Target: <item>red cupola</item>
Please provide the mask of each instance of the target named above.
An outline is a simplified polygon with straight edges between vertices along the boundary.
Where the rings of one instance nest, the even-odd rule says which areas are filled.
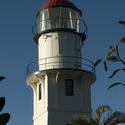
[[[66,0],[51,0],[48,2],[44,5],[43,5],[41,9],[53,6],[57,6],[70,7],[76,8],[76,6],[72,3]]]

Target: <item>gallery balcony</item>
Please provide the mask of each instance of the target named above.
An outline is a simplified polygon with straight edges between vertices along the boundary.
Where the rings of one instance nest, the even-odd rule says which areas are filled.
[[[36,72],[50,70],[56,70],[65,69],[69,70],[69,69],[73,70],[77,70],[89,72],[93,74],[95,74],[95,72],[94,63],[87,59],[75,57],[65,56],[59,56],[55,57],[51,57],[45,58],[39,60],[35,60],[28,64],[26,68],[26,73],[27,77],[32,74]]]

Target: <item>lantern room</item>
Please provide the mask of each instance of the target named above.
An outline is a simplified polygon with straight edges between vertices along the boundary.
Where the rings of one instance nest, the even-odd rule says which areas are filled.
[[[82,14],[81,10],[80,10],[72,3],[68,1],[64,0],[50,0],[49,2],[42,6],[42,7],[38,13],[37,16],[37,30],[33,28],[33,32],[35,35],[35,41],[37,41],[39,37],[40,34],[50,32],[56,31],[58,30],[63,31],[67,30],[78,33],[83,37],[83,41],[86,37],[86,33],[87,27],[84,21],[84,20],[81,19]],[[82,34],[83,33],[85,34]]]

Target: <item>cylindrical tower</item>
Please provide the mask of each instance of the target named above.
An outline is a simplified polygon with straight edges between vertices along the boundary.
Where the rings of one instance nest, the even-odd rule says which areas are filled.
[[[86,59],[82,58],[82,50],[86,36],[87,27],[86,26],[84,20],[81,19],[82,13],[74,4],[68,1],[64,0],[51,0],[43,6],[40,10],[37,15],[37,24],[33,28],[34,37],[34,41],[38,44],[38,60],[30,63],[27,67],[27,77],[26,81],[28,85],[32,87],[34,92],[34,125],[69,125],[72,118],[74,115],[80,116],[84,114],[89,115],[91,114],[91,95],[90,86],[95,80],[94,66],[92,62]],[[34,28],[38,27],[36,33]]]

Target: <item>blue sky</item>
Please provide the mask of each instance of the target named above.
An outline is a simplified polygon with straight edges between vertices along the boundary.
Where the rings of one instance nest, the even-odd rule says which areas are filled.
[[[33,102],[32,98],[33,96],[32,89],[26,85],[25,81],[26,77],[26,65],[34,59],[37,59],[37,45],[33,42],[32,33],[32,26],[35,22],[36,18],[34,17],[43,4],[47,2],[47,0],[4,0],[0,0],[0,58],[1,56],[0,63],[0,75],[3,75],[7,77],[7,80],[2,81],[0,85],[0,96],[6,96],[6,105],[3,112],[10,112],[11,118],[8,125],[32,125],[33,106]],[[125,0],[81,0],[71,0],[77,7],[81,9],[83,13],[83,17],[88,25],[88,38],[85,43],[84,49],[83,51],[84,57],[94,61],[99,58],[105,56],[107,48],[110,44],[115,43],[122,37],[125,35],[125,27],[118,24],[117,21],[120,19],[125,19],[125,14],[124,16],[125,9],[124,4],[125,6]],[[125,82],[124,75],[121,73],[112,80],[111,81],[106,78],[109,73],[105,73],[101,65],[97,68],[96,75],[97,73],[97,78],[96,82],[92,85],[92,104],[93,110],[100,105],[107,104],[111,106],[113,110],[119,110],[125,112],[125,101],[124,97],[125,93],[125,88],[119,87],[114,88],[109,91],[106,88],[110,82],[114,80],[114,81],[119,80]],[[120,46],[122,57],[125,59],[124,51],[125,45]]]

